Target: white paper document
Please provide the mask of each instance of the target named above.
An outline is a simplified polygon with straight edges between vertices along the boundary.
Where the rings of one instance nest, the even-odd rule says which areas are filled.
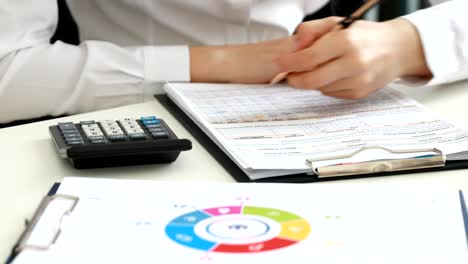
[[[26,245],[46,245],[56,237],[55,241],[43,249],[26,247],[15,257],[14,264],[42,263],[200,263],[204,264],[251,263],[295,263],[299,264],[320,263],[357,263],[361,264],[390,263],[446,263],[450,264],[467,263],[467,242],[459,194],[457,190],[424,189],[419,186],[403,186],[389,185],[371,188],[367,185],[312,185],[217,183],[171,183],[131,180],[118,180],[82,178],[70,178],[64,179],[57,194],[77,196],[79,200],[67,215],[63,209],[68,207],[63,200],[52,201],[40,219]]]
[[[378,146],[396,150],[431,148],[437,148],[445,154],[455,153],[468,150],[468,133],[443,120],[414,100],[391,88],[382,89],[361,100],[343,100],[324,96],[318,91],[294,89],[286,86],[206,84],[179,84],[169,83],[165,89],[169,97],[252,179],[284,175],[311,171],[310,167],[305,161],[311,158],[320,158],[346,154],[367,146]],[[373,153],[368,155],[373,159],[384,158]]]

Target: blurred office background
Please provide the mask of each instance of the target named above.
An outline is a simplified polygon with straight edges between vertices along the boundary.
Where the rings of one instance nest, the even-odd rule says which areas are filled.
[[[374,9],[371,13],[373,20],[387,20],[399,16],[410,13],[422,8],[427,7],[427,0],[388,0],[381,4],[379,8]]]
[[[382,21],[387,20],[413,12],[428,6],[427,0],[388,0],[374,8],[366,15],[365,19],[377,21]],[[326,17],[331,15],[346,16],[353,12],[355,10],[367,0],[330,0],[330,3],[317,12],[318,13],[308,15],[304,20],[311,20]]]

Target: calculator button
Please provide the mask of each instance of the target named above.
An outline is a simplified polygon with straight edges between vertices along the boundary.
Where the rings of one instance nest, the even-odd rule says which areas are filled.
[[[124,125],[124,129],[127,130],[141,129],[140,128],[140,126],[138,125]]]
[[[65,137],[65,139],[67,142],[72,141],[81,141],[84,139],[80,136],[76,137]]]
[[[148,129],[153,128],[162,128],[162,125],[160,124],[145,124],[145,125]]]
[[[128,130],[126,131],[128,135],[132,134],[141,134],[145,132],[141,129],[139,128],[137,129]]]
[[[89,140],[91,141],[96,140],[103,140],[107,139],[103,136],[89,136],[88,139]]]
[[[75,129],[61,129],[60,132],[65,135],[66,134],[78,133],[78,129],[74,128]]]
[[[118,127],[118,126],[117,122],[113,121],[115,122],[108,122],[102,123],[100,124],[104,127]]]
[[[127,136],[123,135],[124,134],[121,134],[117,135],[109,135],[109,137],[108,137],[110,141],[114,142],[121,141],[125,141],[127,140]]]
[[[92,129],[86,128],[88,129],[83,129],[83,130],[87,135],[93,133],[100,132],[102,131],[98,128],[90,128]]]
[[[88,132],[90,131],[85,131],[86,135],[88,138],[93,137],[103,136],[104,134],[100,131]]]
[[[103,124],[116,124],[116,121],[114,120],[101,120],[100,123]]]
[[[105,131],[121,131],[121,128],[119,126],[115,125],[116,126],[105,126],[103,127]]]
[[[129,134],[128,137],[132,140],[141,140],[146,139],[146,135],[143,133],[137,133],[133,134]]]
[[[58,123],[58,126],[61,131],[66,130],[74,130],[76,129],[74,124],[71,122],[64,122],[62,123]]]
[[[159,127],[160,128],[150,128],[148,129],[151,133],[156,132],[165,132],[167,131],[163,128]]]
[[[92,132],[101,131],[101,130],[97,125],[93,126],[95,125],[84,125],[86,126],[82,126],[83,131],[88,132]]]
[[[98,140],[90,140],[90,143],[93,144],[105,144],[109,142],[105,139],[100,139]]]
[[[87,125],[91,125],[96,124],[96,121],[89,120],[91,121],[81,121],[80,123],[82,126]]]
[[[160,121],[158,120],[146,120],[141,122],[145,125],[156,124],[160,124]]]
[[[82,140],[76,140],[74,141],[67,141],[67,145],[83,145],[84,143],[84,141]]]
[[[110,136],[111,135],[124,135],[123,131],[121,130],[113,130],[109,131],[106,131],[106,134]]]
[[[119,125],[115,123],[116,124],[102,124],[103,128],[106,129],[120,129]]]
[[[66,136],[66,135],[71,134],[79,134],[78,130],[76,129],[68,129],[66,130],[61,130],[62,134]]]
[[[152,120],[159,120],[155,117],[157,116],[148,116],[144,117],[141,117],[140,119],[141,121]]]
[[[169,137],[167,132],[152,132],[151,134],[154,139],[162,139],[167,138]]]
[[[92,124],[83,124],[81,125],[83,129],[90,128],[97,128],[99,127],[98,124],[94,123]]]

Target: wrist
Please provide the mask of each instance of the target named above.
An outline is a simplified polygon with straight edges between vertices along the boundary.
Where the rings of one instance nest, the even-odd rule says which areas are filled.
[[[197,47],[190,47],[190,73],[192,82],[215,82],[220,83],[227,82],[225,67],[226,67],[227,55],[227,51],[228,47],[224,46],[199,46]]]
[[[391,37],[397,41],[394,55],[398,62],[399,68],[399,77],[416,76],[424,77],[432,75],[429,68],[428,68],[421,40],[418,32],[415,26],[405,19],[395,19],[382,23],[390,29]]]

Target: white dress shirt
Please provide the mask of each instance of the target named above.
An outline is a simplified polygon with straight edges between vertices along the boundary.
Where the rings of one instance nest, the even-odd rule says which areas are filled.
[[[229,44],[253,42],[278,38],[291,34],[306,14],[314,12],[323,6],[328,0],[114,0],[68,0],[71,11],[77,22],[83,42],[78,47],[59,42],[48,44],[57,27],[57,0],[0,0],[0,123],[21,119],[50,115],[71,114],[143,101],[145,91],[164,81],[190,81],[189,56],[188,45],[211,44]]]
[[[426,85],[434,85],[456,81],[468,78],[468,0],[454,0],[450,1],[436,0],[430,0],[434,4],[439,4],[430,8],[413,13],[404,17],[414,24],[419,32],[423,47],[427,63],[434,77]]]

